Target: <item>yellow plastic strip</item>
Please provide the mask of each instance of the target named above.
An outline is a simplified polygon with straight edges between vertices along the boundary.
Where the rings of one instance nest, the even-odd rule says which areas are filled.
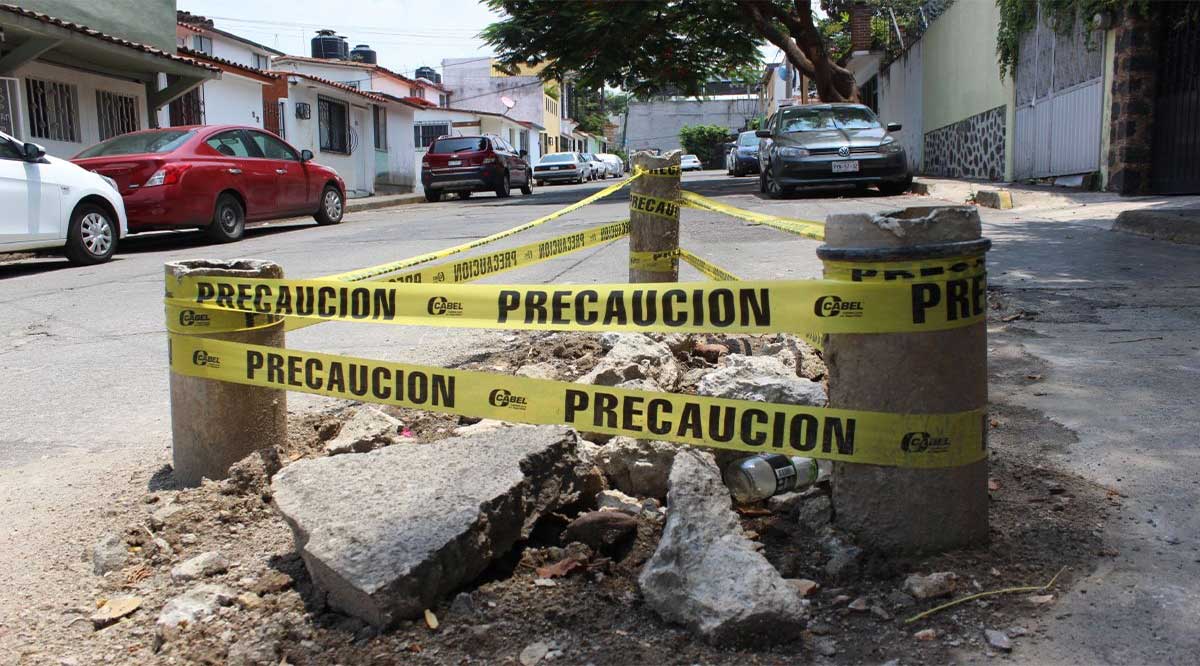
[[[631,251],[629,255],[629,267],[635,269],[653,271],[672,271],[676,266],[676,258],[680,256],[680,250],[642,252]]]
[[[689,191],[683,191],[681,195],[683,204],[692,208],[725,214],[743,220],[767,226],[798,235],[817,240],[824,240],[824,227],[823,223],[816,221],[767,215],[734,207]]]
[[[186,277],[169,285],[168,303],[181,309],[211,308],[261,314],[329,320],[454,327],[545,330],[771,333],[789,332],[854,333],[914,332],[957,328],[984,321],[986,275],[968,278],[938,281],[861,283],[820,280],[584,285],[505,285],[349,283],[327,280],[281,280],[204,276]]]
[[[916,468],[938,468],[968,465],[984,458],[983,414],[979,411],[940,415],[902,415],[711,398],[691,395],[639,391],[573,383],[406,364],[174,335],[170,339],[171,370],[179,374],[241,384],[282,389],[338,398],[531,424],[571,426],[583,431],[661,440],[737,451],[794,453],[832,461]]]
[[[685,249],[680,249],[679,254],[684,261],[695,268],[705,276],[717,281],[739,281],[742,279],[735,275],[705,260]]]
[[[630,192],[630,213],[639,212],[674,221],[678,221],[680,214],[680,207],[678,202]]]
[[[986,262],[983,255],[912,261],[863,262],[824,261],[824,279],[858,282],[887,282],[891,281],[908,282],[916,280],[972,277],[986,273]]]

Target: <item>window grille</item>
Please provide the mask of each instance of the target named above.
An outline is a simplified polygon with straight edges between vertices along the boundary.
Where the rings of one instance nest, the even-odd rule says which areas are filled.
[[[30,133],[31,137],[58,141],[80,143],[81,138],[77,87],[69,84],[28,78],[26,82]]]
[[[140,126],[138,108],[138,101],[136,97],[123,95],[106,91],[97,91],[97,109],[99,129],[99,137],[101,141],[123,134],[139,130]]]
[[[320,143],[320,149],[323,151],[350,154],[348,117],[348,108],[346,103],[321,97],[318,100],[318,112]]]
[[[419,124],[414,126],[414,135],[415,143],[417,148],[423,148],[427,147],[431,144],[440,136],[449,134],[450,128],[449,123],[435,123]]]
[[[387,117],[385,108],[378,106],[373,107],[374,122],[375,150],[385,151],[388,149],[387,138]]]

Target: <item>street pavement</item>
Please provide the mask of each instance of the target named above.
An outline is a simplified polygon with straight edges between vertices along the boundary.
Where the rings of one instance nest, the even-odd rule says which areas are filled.
[[[1173,245],[1108,231],[1121,206],[1157,206],[1171,200],[1110,201],[1088,208],[1087,194],[1067,205],[1021,206],[1012,211],[981,210],[993,246],[989,281],[1020,307],[1038,314],[992,330],[993,400],[1031,409],[1076,433],[1076,445],[1045,450],[1047,461],[1125,493],[1127,519],[1108,526],[1106,538],[1120,552],[1064,597],[1040,642],[1020,644],[1012,659],[1028,663],[1192,663],[1200,650],[1200,541],[1200,459],[1197,452],[1197,407],[1200,401],[1200,247]],[[67,516],[147,479],[146,470],[170,461],[168,378],[161,298],[164,262],[186,259],[251,257],[279,262],[289,277],[315,277],[399,259],[474,239],[537,218],[612,183],[537,188],[533,196],[499,200],[491,195],[349,214],[340,226],[320,227],[305,219],[252,227],[240,244],[208,246],[198,234],[159,234],[130,238],[108,265],[77,269],[56,258],[0,264],[0,535],[32,546],[68,538],[85,545],[95,534],[59,534],[75,525]],[[714,214],[684,209],[681,245],[743,278],[818,278],[817,242]],[[289,347],[425,364],[446,364],[498,345],[504,332],[333,323],[291,333]],[[684,175],[685,187],[735,206],[785,216],[821,220],[829,213],[871,211],[960,201],[823,190],[776,202],[759,197],[756,180],[711,171]],[[482,281],[496,283],[578,283],[625,281],[628,242],[621,240]],[[509,247],[628,216],[624,191],[560,219],[474,253]],[[0,585],[37,574],[13,550],[0,548]],[[1036,393],[999,372],[1015,363],[1036,363],[1043,375]],[[324,399],[291,393],[288,408],[306,410]],[[682,279],[703,279],[685,266]]]

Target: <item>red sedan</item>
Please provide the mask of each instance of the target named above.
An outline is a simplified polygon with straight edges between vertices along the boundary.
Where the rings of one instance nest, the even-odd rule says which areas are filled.
[[[246,222],[312,214],[320,225],[338,224],[344,215],[345,185],[334,169],[313,163],[311,150],[299,151],[273,134],[257,128],[236,126],[188,126],[147,130],[120,135],[82,151],[72,160],[75,164],[115,180],[126,206],[129,232],[187,228],[204,229],[216,242],[231,242],[242,238]]]

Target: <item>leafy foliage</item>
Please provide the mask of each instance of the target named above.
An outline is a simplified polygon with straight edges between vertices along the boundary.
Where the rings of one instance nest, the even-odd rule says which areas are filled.
[[[1040,4],[1043,15],[1049,18],[1048,23],[1057,32],[1066,34],[1073,30],[1077,16],[1086,22],[1097,14],[1106,11],[1118,13],[1122,11],[1135,11],[1145,14],[1149,9],[1149,0],[996,0],[1001,15],[996,48],[1002,78],[1014,76],[1018,62],[1021,38],[1024,33],[1036,27],[1038,8]]]
[[[707,168],[723,165],[725,152],[724,145],[730,138],[730,133],[727,128],[716,125],[685,125],[680,131],[680,142],[686,152],[691,154],[695,154]]]

